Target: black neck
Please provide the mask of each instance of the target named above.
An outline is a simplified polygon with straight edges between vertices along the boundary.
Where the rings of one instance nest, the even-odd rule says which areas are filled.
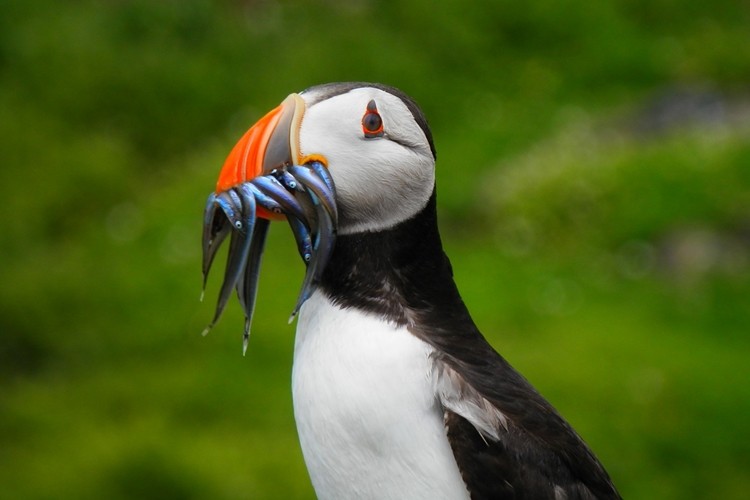
[[[446,312],[452,311],[468,317],[454,284],[450,263],[443,251],[437,225],[436,198],[434,191],[427,204],[417,215],[387,230],[338,236],[331,260],[325,271],[322,281],[323,288],[335,302],[346,307],[355,307],[365,311],[381,314],[390,320],[403,325],[410,324],[409,316],[437,309]]]

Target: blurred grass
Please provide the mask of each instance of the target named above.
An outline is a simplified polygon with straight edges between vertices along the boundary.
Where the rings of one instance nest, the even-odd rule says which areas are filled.
[[[264,265],[254,331],[247,357],[240,357],[240,313],[234,306],[207,339],[198,334],[210,317],[218,277],[210,282],[206,303],[199,303],[199,237],[202,206],[224,157],[242,131],[290,92],[331,80],[370,80],[396,85],[415,97],[429,116],[438,149],[438,184],[443,236],[465,299],[488,339],[564,413],[596,451],[627,498],[743,498],[750,484],[748,329],[750,322],[750,91],[750,10],[742,2],[653,1],[473,2],[277,2],[13,1],[0,2],[0,184],[3,191],[0,276],[0,496],[10,498],[313,498],[294,430],[289,387],[293,328],[285,324],[302,272],[286,230],[273,230]]]

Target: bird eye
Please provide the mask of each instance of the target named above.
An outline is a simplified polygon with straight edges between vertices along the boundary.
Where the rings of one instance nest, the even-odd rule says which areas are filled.
[[[384,134],[382,119],[378,111],[374,100],[370,100],[365,113],[362,119],[362,127],[365,138],[369,138],[382,137]]]

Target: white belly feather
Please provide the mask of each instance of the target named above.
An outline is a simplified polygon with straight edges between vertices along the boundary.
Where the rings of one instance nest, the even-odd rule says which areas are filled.
[[[295,346],[293,374],[293,393],[295,417],[304,458],[316,493],[320,499],[465,499],[469,498],[448,442],[441,409],[434,391],[432,363],[429,357],[432,348],[402,328],[386,323],[376,316],[353,309],[343,309],[334,305],[319,291],[304,304],[299,316]]]

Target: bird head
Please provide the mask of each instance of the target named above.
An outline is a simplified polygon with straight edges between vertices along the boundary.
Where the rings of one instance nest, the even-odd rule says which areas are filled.
[[[214,323],[218,318],[232,290],[235,286],[246,313],[246,336],[252,314],[260,255],[268,220],[286,219],[291,227],[308,270],[294,314],[314,290],[332,253],[336,235],[384,230],[412,217],[425,207],[435,188],[435,151],[430,132],[423,114],[413,100],[396,89],[378,84],[352,83],[334,83],[314,87],[292,94],[249,129],[232,149],[221,170],[215,191],[209,196],[204,219],[204,281],[219,245],[228,234],[232,235],[227,268]]]
[[[354,83],[333,83],[310,88],[298,94],[292,94],[249,129],[235,146],[225,162],[217,184],[217,193],[286,165],[304,165],[317,160],[327,168],[335,184],[335,196],[339,213],[338,233],[343,234],[384,229],[412,216],[425,206],[434,188],[435,153],[431,135],[424,116],[412,99],[396,89],[376,84]],[[260,216],[272,219],[279,218],[262,210]]]

